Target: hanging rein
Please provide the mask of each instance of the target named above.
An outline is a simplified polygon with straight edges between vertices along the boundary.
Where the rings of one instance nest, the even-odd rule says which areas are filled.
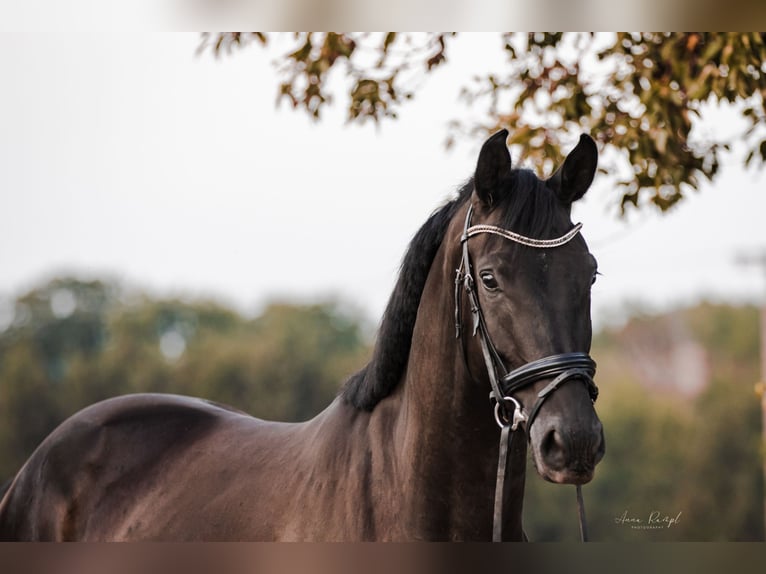
[[[495,419],[501,430],[493,518],[493,541],[502,541],[503,492],[511,440],[520,423],[525,422],[527,436],[545,400],[560,386],[572,380],[579,380],[585,384],[593,402],[598,397],[598,389],[593,379],[597,365],[587,353],[575,352],[552,355],[526,364],[516,369],[508,371],[491,339],[480,305],[475,285],[468,246],[468,239],[480,234],[492,234],[529,247],[541,249],[553,248],[566,244],[579,233],[582,225],[578,223],[566,234],[556,239],[544,240],[529,238],[498,227],[487,225],[470,225],[474,206],[469,206],[461,239],[462,249],[462,259],[455,278],[455,310],[456,338],[460,339],[462,335],[461,306],[461,291],[465,291],[469,302],[473,322],[472,335],[478,335],[491,387],[490,399],[494,405]],[[512,394],[538,381],[550,378],[554,379],[538,393],[536,401],[528,413]],[[581,485],[576,486],[581,539],[584,543],[588,539]]]

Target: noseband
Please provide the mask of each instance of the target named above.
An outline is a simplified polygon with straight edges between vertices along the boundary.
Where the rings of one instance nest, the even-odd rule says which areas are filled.
[[[562,385],[573,380],[583,381],[593,402],[598,397],[598,389],[593,379],[597,365],[588,354],[583,352],[574,352],[552,355],[528,363],[510,371],[506,367],[491,339],[480,305],[473,275],[468,245],[469,238],[483,233],[492,234],[532,248],[545,249],[558,247],[571,241],[580,231],[582,224],[577,224],[566,234],[556,239],[544,240],[529,238],[498,227],[487,225],[470,225],[474,206],[469,206],[461,239],[462,249],[462,259],[455,278],[455,310],[456,338],[460,339],[462,335],[461,306],[461,285],[466,294],[470,305],[473,324],[472,335],[478,335],[491,387],[490,399],[494,404],[495,419],[501,429],[500,450],[496,488],[493,533],[493,541],[501,541],[503,490],[509,448],[510,432],[517,430],[520,423],[525,422],[528,441],[530,436],[530,430],[545,400]],[[528,414],[513,394],[539,381],[553,379],[537,395],[537,399]],[[577,485],[581,538],[586,541],[587,537],[580,485]]]

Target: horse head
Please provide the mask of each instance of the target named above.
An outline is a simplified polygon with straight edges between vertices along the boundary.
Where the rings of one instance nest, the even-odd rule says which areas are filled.
[[[457,281],[457,316],[473,317],[460,327],[469,371],[498,401],[498,424],[524,428],[538,473],[547,480],[558,483],[582,484],[590,481],[605,449],[602,426],[593,407],[597,392],[593,379],[595,364],[588,355],[591,343],[590,293],[597,274],[597,263],[571,218],[571,205],[582,197],[591,185],[597,165],[597,149],[593,140],[585,134],[552,178],[541,180],[532,171],[512,168],[506,141],[509,132],[502,130],[487,140],[480,153],[474,179],[474,185],[461,236],[463,250]]]

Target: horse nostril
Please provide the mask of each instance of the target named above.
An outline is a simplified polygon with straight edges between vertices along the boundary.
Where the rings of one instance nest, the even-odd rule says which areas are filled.
[[[541,453],[546,466],[550,469],[555,471],[565,469],[567,462],[567,449],[560,434],[554,429],[550,429],[546,434],[541,444]]]
[[[598,440],[594,442],[592,450],[594,464],[600,462],[605,454],[606,447],[605,446],[605,440],[601,423],[598,423]]]

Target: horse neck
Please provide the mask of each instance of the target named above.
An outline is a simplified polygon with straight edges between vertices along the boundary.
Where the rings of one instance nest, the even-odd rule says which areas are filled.
[[[476,381],[467,370],[462,349],[464,342],[455,338],[453,281],[459,258],[457,238],[448,232],[433,264],[420,302],[404,384],[400,385],[401,393],[400,417],[395,440],[400,447],[401,466],[409,499],[404,501],[414,533],[430,539],[490,539],[498,453],[499,430],[494,420],[488,397],[489,386]],[[507,478],[504,530],[510,538],[521,538],[521,516],[526,458],[526,441],[520,432],[511,450],[510,473]]]

